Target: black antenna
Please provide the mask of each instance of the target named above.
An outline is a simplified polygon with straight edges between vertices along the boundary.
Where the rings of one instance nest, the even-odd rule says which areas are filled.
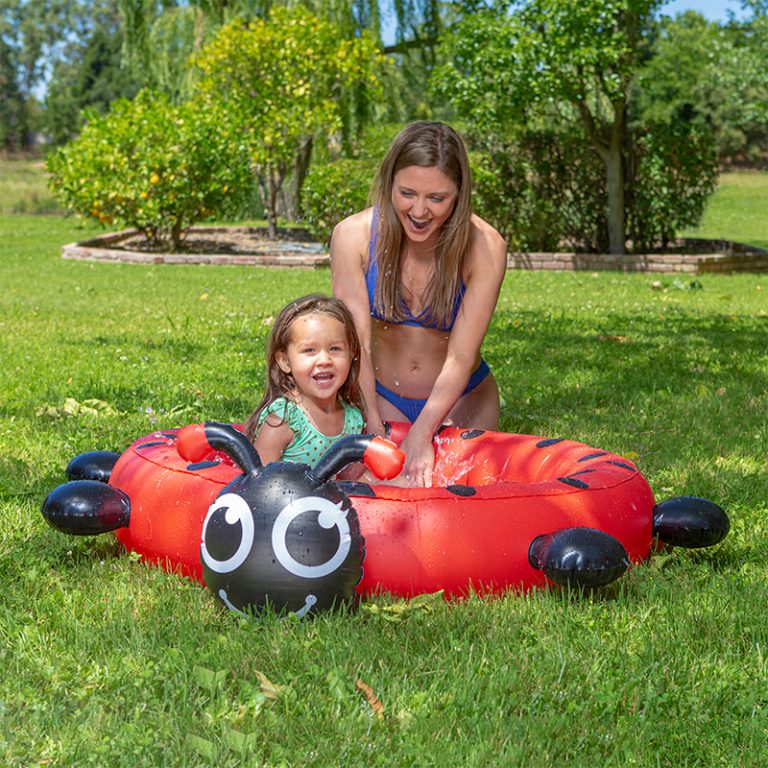
[[[243,471],[248,474],[257,469],[261,469],[263,465],[255,448],[245,435],[230,425],[218,422],[205,422],[204,428],[206,439],[210,446],[216,449],[221,450],[228,454]]]
[[[342,469],[349,464],[361,460],[374,435],[350,435],[339,440],[325,453],[311,473],[319,483],[323,483],[331,479]]]

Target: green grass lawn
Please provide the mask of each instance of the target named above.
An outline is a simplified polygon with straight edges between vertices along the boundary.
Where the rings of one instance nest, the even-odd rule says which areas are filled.
[[[731,240],[735,242],[751,244],[763,248],[768,248],[768,173],[753,171],[734,173],[725,173],[720,176],[718,189],[709,201],[699,226],[681,233],[682,236]]]
[[[47,176],[44,159],[10,160],[0,159],[0,215],[17,214],[42,214],[62,212],[47,186]]]
[[[438,599],[405,604],[382,598],[361,605],[357,613],[324,616],[313,621],[245,620],[221,611],[205,589],[126,557],[112,537],[70,538],[47,527],[38,506],[74,454],[91,449],[121,450],[143,433],[207,419],[242,420],[258,401],[264,376],[264,343],[273,316],[290,297],[330,288],[328,271],[96,264],[60,260],[60,246],[91,233],[60,217],[0,216],[0,333],[0,644],[0,764],[11,766],[562,766],[763,766],[768,764],[768,615],[766,605],[768,514],[768,276],[702,276],[697,283],[668,276],[606,273],[508,273],[484,352],[502,386],[504,430],[571,438],[635,458],[659,499],[691,493],[714,499],[729,511],[733,529],[724,543],[711,550],[658,554],[607,589],[585,597],[557,591],[446,603]],[[103,400],[112,410],[91,416],[37,415],[62,406],[66,398]],[[385,708],[380,720],[355,686],[358,678],[371,687]]]

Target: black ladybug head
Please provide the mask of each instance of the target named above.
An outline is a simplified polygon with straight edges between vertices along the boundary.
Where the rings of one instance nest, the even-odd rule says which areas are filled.
[[[232,609],[258,611],[268,604],[278,611],[293,611],[303,616],[311,610],[323,610],[353,599],[355,586],[361,578],[364,546],[357,516],[345,494],[333,482],[318,482],[306,465],[279,462],[237,478],[225,488],[209,508],[202,530],[201,556],[206,584],[223,603]]]
[[[257,611],[269,604],[278,611],[288,610],[303,616],[311,610],[322,610],[354,599],[354,589],[362,577],[364,542],[354,508],[332,479],[345,465],[362,459],[380,478],[393,478],[401,469],[404,457],[396,445],[373,435],[351,435],[338,440],[311,471],[305,464],[274,462],[264,468],[254,447],[243,434],[230,425],[211,422],[184,427],[177,436],[178,453],[189,460],[201,460],[211,448],[226,451],[244,473],[227,486],[209,508],[202,530],[201,556],[206,584],[229,609]]]

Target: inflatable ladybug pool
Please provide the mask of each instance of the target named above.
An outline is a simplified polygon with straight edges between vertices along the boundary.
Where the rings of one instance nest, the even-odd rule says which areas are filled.
[[[364,595],[387,591],[404,597],[443,589],[447,597],[541,586],[551,582],[591,588],[615,581],[631,564],[647,557],[655,541],[686,547],[710,546],[721,541],[730,528],[727,514],[713,502],[695,497],[681,497],[656,504],[649,484],[631,461],[574,441],[446,427],[434,437],[435,465],[432,488],[404,488],[385,482],[399,474],[404,458],[398,447],[410,425],[391,424],[391,440],[363,435],[345,438],[334,445],[313,470],[302,464],[275,462],[263,467],[254,447],[236,426],[211,422],[152,433],[136,441],[122,454],[99,451],[76,456],[67,467],[68,482],[51,491],[42,506],[42,514],[53,527],[70,534],[87,535],[113,531],[127,549],[140,553],[145,560],[205,583],[224,605],[234,610],[258,610],[268,604],[303,616]],[[375,484],[341,482],[333,479],[348,463],[362,461],[382,482]]]

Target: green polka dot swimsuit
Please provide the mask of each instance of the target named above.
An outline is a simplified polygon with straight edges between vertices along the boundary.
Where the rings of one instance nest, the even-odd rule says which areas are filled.
[[[364,423],[362,414],[359,409],[341,400],[344,411],[344,425],[341,433],[334,436],[324,435],[313,425],[305,411],[297,404],[285,398],[277,398],[270,405],[263,409],[259,417],[259,427],[269,414],[274,414],[285,422],[294,433],[294,438],[284,450],[281,459],[285,461],[306,463],[313,468],[330,447],[341,438],[348,435],[361,434]]]

